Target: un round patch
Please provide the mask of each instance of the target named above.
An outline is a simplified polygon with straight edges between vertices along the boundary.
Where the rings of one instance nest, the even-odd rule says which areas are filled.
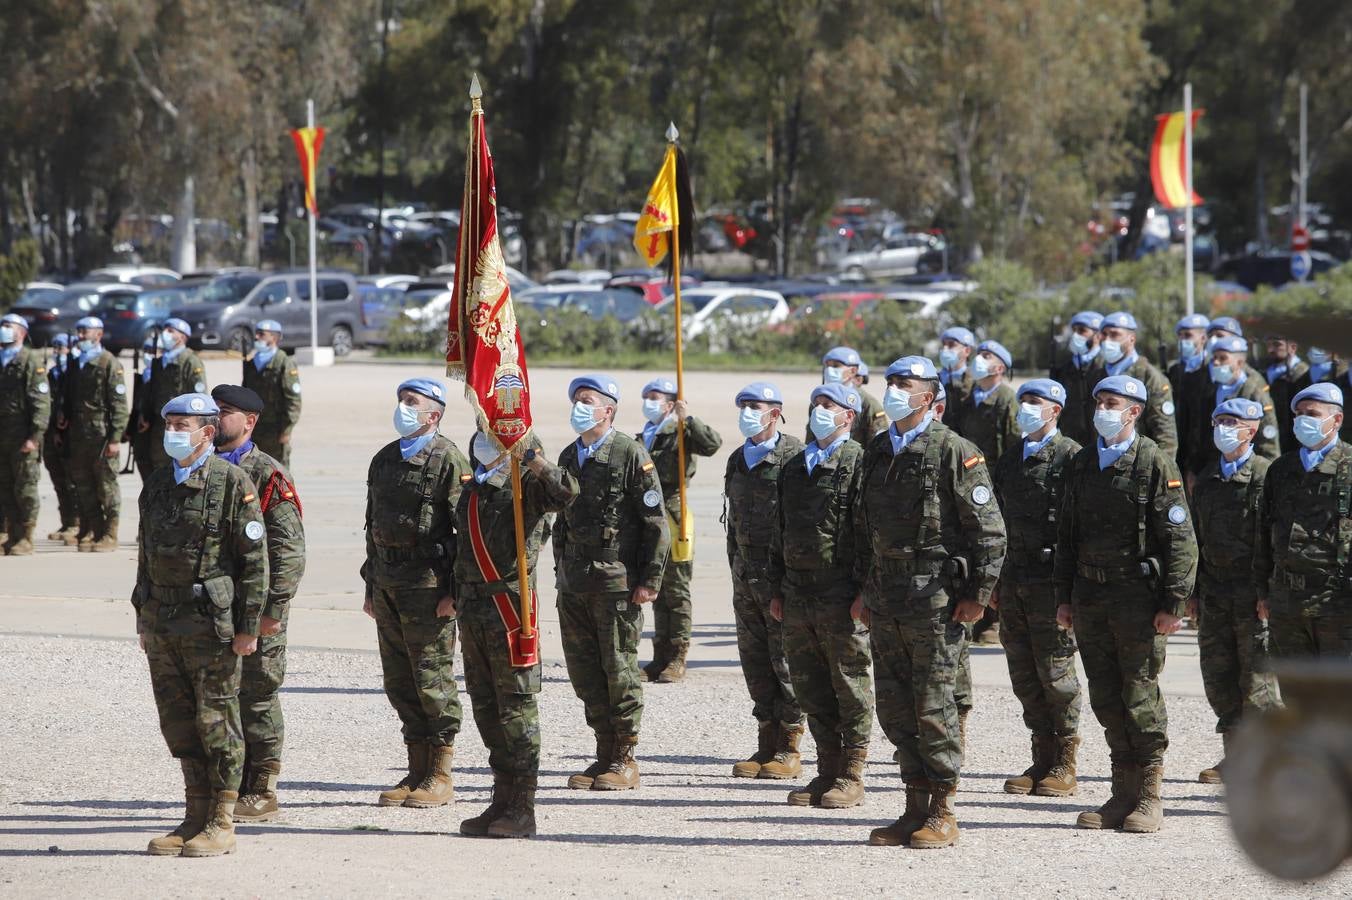
[[[123,395],[126,393],[126,388],[124,384],[119,384],[115,386],[114,390],[116,394]]]
[[[301,386],[299,382],[295,382],[292,386],[291,390],[293,394],[299,395],[301,392]]]
[[[1276,438],[1279,430],[1273,425],[1266,425],[1262,431],[1263,437],[1270,440]]]
[[[656,508],[660,503],[662,499],[660,493],[656,490],[649,490],[643,494],[643,501],[646,506],[650,508]]]
[[[200,412],[206,410],[205,402],[199,398],[194,398],[189,401],[189,407],[195,412]]]
[[[195,383],[194,390],[196,392],[201,393],[205,392],[206,384],[200,381]]]
[[[45,382],[41,382],[38,387],[38,391],[41,393],[49,393],[49,385]]]
[[[764,399],[768,400],[772,399],[774,395],[774,391],[770,388],[762,388],[762,395]]]
[[[262,523],[257,521],[250,521],[245,528],[245,534],[250,540],[257,541],[261,539],[265,533],[265,529]]]
[[[976,505],[983,506],[991,500],[992,495],[990,489],[984,485],[978,485],[973,490],[971,496],[972,502]]]
[[[1174,505],[1169,510],[1167,514],[1169,521],[1175,525],[1182,525],[1186,520],[1187,516],[1186,511],[1182,505]]]
[[[1163,414],[1171,416],[1175,414],[1175,404],[1171,401],[1165,400],[1161,407]]]

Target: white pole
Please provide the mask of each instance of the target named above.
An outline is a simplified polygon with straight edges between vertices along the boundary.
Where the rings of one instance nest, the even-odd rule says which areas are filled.
[[[1193,210],[1193,145],[1192,122],[1192,89],[1190,81],[1184,85],[1185,169],[1185,221],[1186,313],[1191,316],[1195,311],[1194,283]]]
[[[1308,101],[1308,84],[1302,83],[1300,87],[1299,157],[1299,178],[1297,224],[1303,227],[1307,227],[1307,193],[1308,171],[1308,140],[1307,123]]]
[[[317,277],[317,233],[316,216],[313,211],[307,210],[309,222],[310,316],[312,361],[318,358]],[[315,128],[315,115],[314,102],[311,98],[307,103],[307,126],[311,129]],[[312,172],[317,194],[318,172]]]

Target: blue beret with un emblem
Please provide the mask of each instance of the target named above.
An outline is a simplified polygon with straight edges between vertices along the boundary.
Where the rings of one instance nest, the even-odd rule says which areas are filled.
[[[739,405],[744,402],[764,402],[782,405],[782,396],[777,386],[769,382],[760,381],[748,384],[738,392],[735,398],[735,404]]]
[[[216,402],[210,395],[203,393],[189,393],[174,397],[162,407],[161,416],[166,417],[173,415],[202,416],[219,414],[219,408]]]
[[[191,336],[192,332],[191,326],[185,321],[180,318],[169,318],[163,323],[164,327],[177,331],[187,336]]]
[[[954,326],[945,330],[940,337],[940,341],[949,340],[953,340],[969,347],[973,347],[977,344],[974,334],[967,328],[960,326]]]
[[[1336,405],[1340,407],[1344,406],[1343,393],[1334,383],[1322,382],[1309,386],[1297,393],[1291,402],[1291,411],[1295,411],[1298,404],[1304,400],[1312,400]]]
[[[1012,367],[1012,356],[1008,350],[996,340],[985,340],[977,348],[978,352],[987,352],[997,357],[1005,366],[1007,370]]]
[[[1017,396],[1021,398],[1027,395],[1037,396],[1059,405],[1064,405],[1066,401],[1066,390],[1063,385],[1054,380],[1042,378],[1028,381],[1021,385],[1018,390]]]
[[[620,393],[617,383],[610,376],[595,373],[576,377],[569,383],[568,396],[570,400],[574,398],[578,390],[584,388],[589,388],[610,398],[617,403],[620,401]]]
[[[1101,325],[1101,329],[1112,327],[1120,328],[1134,331],[1138,330],[1138,325],[1136,320],[1130,312],[1124,311],[1118,311],[1105,316]]]
[[[1210,321],[1205,315],[1194,313],[1181,318],[1176,325],[1176,332],[1180,332],[1186,329],[1198,328],[1205,329],[1210,325]]]
[[[1081,325],[1092,329],[1096,331],[1100,329],[1103,322],[1104,316],[1096,311],[1086,310],[1078,312],[1071,318],[1070,322],[1071,326]]]
[[[838,383],[817,386],[810,395],[810,402],[814,403],[818,397],[824,396],[844,408],[850,409],[858,413],[862,407],[862,403],[858,389],[852,386],[848,386]]]
[[[1242,420],[1261,420],[1263,416],[1263,409],[1261,404],[1252,400],[1236,397],[1221,403],[1215,407],[1212,417],[1214,419],[1223,415],[1229,415]]]
[[[1238,320],[1232,317],[1219,317],[1210,321],[1208,328],[1208,333],[1219,331],[1225,331],[1238,336],[1243,336],[1243,330]]]
[[[861,366],[861,356],[855,349],[844,346],[836,346],[827,351],[822,358],[822,364],[826,365],[833,361],[846,366]]]
[[[67,347],[69,344],[69,337],[65,332],[53,335],[52,342],[52,346],[57,347]]]
[[[1211,347],[1212,352],[1219,351],[1223,351],[1231,353],[1246,354],[1248,351],[1248,342],[1242,337],[1230,335],[1218,339]]]
[[[933,362],[928,358],[921,356],[906,356],[895,360],[887,369],[885,373],[886,378],[898,377],[937,380],[939,376]]]
[[[677,394],[677,388],[675,382],[669,379],[663,378],[659,378],[651,381],[644,385],[641,393],[646,396],[650,392],[656,391],[670,396],[675,398]]]
[[[424,396],[444,406],[446,402],[446,389],[442,382],[434,379],[424,378],[416,378],[406,380],[400,384],[396,390],[396,397],[408,390]]]
[[[269,319],[265,319],[258,322],[255,327],[255,331],[274,332],[272,333],[282,334],[282,327],[278,321]]]
[[[76,322],[76,329],[98,329],[103,330],[104,324],[100,318],[92,316],[88,316],[80,319]]]
[[[1136,378],[1125,375],[1116,375],[1102,379],[1094,388],[1093,394],[1096,398],[1100,393],[1109,393],[1118,395],[1130,400],[1143,403],[1148,400],[1148,392],[1143,382]]]
[[[27,320],[18,314],[9,313],[0,318],[0,323],[14,325],[28,330],[29,326]]]

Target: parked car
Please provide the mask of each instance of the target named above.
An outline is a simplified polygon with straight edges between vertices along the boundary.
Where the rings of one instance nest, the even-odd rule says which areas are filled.
[[[708,334],[712,337],[721,329],[729,327],[744,329],[781,324],[788,319],[791,311],[783,296],[777,292],[736,287],[705,287],[682,290],[682,328],[684,338],[689,339]],[[668,298],[654,308],[641,322],[640,328],[665,328],[669,334],[673,329],[674,298]]]
[[[606,284],[612,276],[612,272],[602,269],[562,269],[552,271],[546,274],[541,282],[546,285],[563,284]]]
[[[869,251],[847,254],[837,261],[837,269],[844,275],[856,281],[896,277],[920,272],[922,258],[936,250],[942,250],[943,243],[941,238],[927,233],[909,233],[876,243]]]
[[[149,286],[166,284],[181,281],[181,276],[171,269],[127,264],[128,265],[115,265],[92,270],[85,277],[85,282],[119,282]]]
[[[800,327],[808,317],[817,314],[824,317],[823,328],[833,333],[840,333],[847,330],[861,331],[865,328],[868,318],[885,298],[883,293],[876,291],[838,291],[826,292],[805,300],[793,310],[788,320],[776,326],[775,330],[790,333]]]
[[[53,299],[65,290],[65,286],[55,282],[33,281],[25,284],[23,289],[15,301],[14,307],[23,307],[36,306],[47,300]]]
[[[142,286],[114,281],[101,282],[83,282],[71,285],[54,295],[48,292],[25,304],[17,304],[9,311],[24,317],[29,323],[29,338],[34,347],[48,346],[56,334],[73,332],[76,321],[87,316],[97,316],[105,294],[135,294],[143,290]]]
[[[194,294],[209,283],[203,279],[185,280],[174,284],[144,289],[138,292],[124,291],[110,291],[103,294],[96,314],[105,322],[103,346],[115,355],[127,349],[134,352],[140,349],[146,337],[171,316],[173,310],[191,301]]]
[[[379,274],[375,275],[358,276],[357,280],[360,285],[367,285],[382,288],[395,288],[402,291],[419,280],[417,276],[401,274]]]
[[[277,320],[283,328],[282,346],[289,350],[311,342],[309,272],[294,271],[265,276],[241,301],[228,303],[196,303],[175,309],[171,315],[185,319],[194,329],[189,343],[195,348],[233,350],[243,354],[253,344],[255,322],[264,319]],[[345,356],[352,350],[362,326],[361,303],[355,278],[348,272],[330,270],[319,272],[317,309],[320,345],[332,347],[336,356]]]
[[[674,292],[674,286],[660,269],[632,269],[616,271],[605,285],[609,287],[622,287],[639,291],[649,303],[655,306],[660,304]],[[699,278],[683,272],[681,281],[683,292],[700,284]]]
[[[606,288],[599,285],[573,284],[569,285],[547,285],[528,290],[513,298],[518,304],[543,309],[574,309],[584,312],[594,320],[610,316],[621,322],[631,322],[652,308],[638,292],[622,288]]]
[[[536,282],[517,269],[507,264],[504,268],[508,283],[514,295],[518,293],[537,286]],[[430,281],[434,277],[444,277],[448,284],[455,278],[456,265],[453,261],[433,268],[431,274],[426,280]]]
[[[1221,280],[1236,282],[1252,291],[1260,285],[1279,286],[1293,281],[1290,270],[1291,253],[1287,251],[1266,251],[1229,259],[1221,263],[1216,271],[1216,277]],[[1338,261],[1326,253],[1311,251],[1311,278],[1338,266]]]

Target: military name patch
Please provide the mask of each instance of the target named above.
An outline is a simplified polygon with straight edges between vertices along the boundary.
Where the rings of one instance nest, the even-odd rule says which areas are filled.
[[[114,389],[115,393],[123,396],[126,392],[126,387],[122,384],[117,384]]]
[[[656,490],[647,490],[643,496],[644,505],[650,508],[656,508],[660,503],[662,499],[660,493]]]
[[[1168,520],[1175,525],[1182,525],[1186,520],[1187,514],[1183,506],[1179,505],[1174,505],[1169,510],[1167,514]]]
[[[1263,428],[1263,437],[1270,440],[1276,438],[1279,430],[1273,425],[1268,425]]]
[[[261,539],[265,533],[265,529],[262,523],[257,521],[250,521],[245,528],[245,535],[251,540],[256,541]]]
[[[1163,402],[1161,407],[1162,411],[1165,415],[1175,415],[1175,406],[1173,402],[1167,400]]]
[[[989,488],[984,485],[978,485],[973,490],[971,496],[972,502],[976,505],[983,506],[991,500],[992,494]]]

